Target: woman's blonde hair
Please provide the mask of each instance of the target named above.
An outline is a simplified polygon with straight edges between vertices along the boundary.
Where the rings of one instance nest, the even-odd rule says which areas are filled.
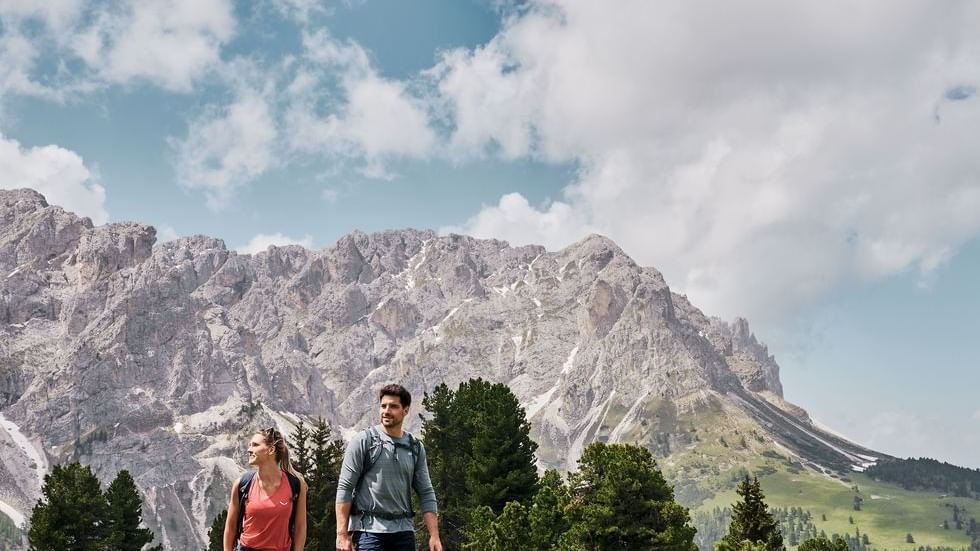
[[[273,426],[266,429],[261,429],[256,432],[263,437],[266,444],[274,449],[275,458],[281,470],[296,475],[300,475],[292,465],[289,457],[289,453],[284,434]]]

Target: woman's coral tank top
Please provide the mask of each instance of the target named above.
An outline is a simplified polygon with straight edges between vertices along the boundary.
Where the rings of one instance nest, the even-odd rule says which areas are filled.
[[[279,487],[272,496],[268,496],[260,489],[257,473],[248,494],[245,506],[245,515],[242,534],[240,540],[242,545],[247,547],[265,550],[280,551],[290,551],[291,543],[291,538],[288,527],[293,505],[291,487],[284,471],[282,472]]]

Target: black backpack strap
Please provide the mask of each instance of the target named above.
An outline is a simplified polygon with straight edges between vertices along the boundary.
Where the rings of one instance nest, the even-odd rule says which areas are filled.
[[[289,484],[291,488],[292,498],[292,508],[288,528],[291,536],[294,532],[295,522],[298,499],[301,491],[301,487],[300,478],[287,471],[285,473]]]
[[[241,476],[238,482],[238,491],[239,513],[237,521],[236,542],[242,535],[245,514],[247,497],[256,471],[248,471]]]
[[[409,443],[411,451],[413,458],[413,463],[417,465],[421,452],[421,442],[417,439],[410,433],[406,432],[409,438]],[[414,469],[413,471],[413,477],[414,475]]]

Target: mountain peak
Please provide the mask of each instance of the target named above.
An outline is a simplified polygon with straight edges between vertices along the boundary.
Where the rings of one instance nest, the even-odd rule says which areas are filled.
[[[240,468],[237,435],[258,425],[278,424],[288,432],[292,420],[322,417],[347,433],[374,421],[377,387],[396,380],[417,394],[477,377],[508,384],[527,411],[542,466],[572,468],[589,441],[639,442],[663,456],[698,444],[697,434],[678,420],[686,414],[740,415],[784,448],[842,469],[851,461],[815,438],[805,416],[781,400],[777,364],[741,319],[730,324],[709,318],[669,289],[657,270],[640,267],[609,238],[595,234],[554,253],[536,245],[512,247],[503,241],[409,229],[347,234],[330,247],[311,252],[301,247],[273,247],[256,255],[238,255],[214,238],[195,235],[156,245],[154,228],[133,222],[92,227],[90,222],[46,204],[39,194],[24,190],[0,193],[0,204],[11,223],[0,224],[0,349],[6,352],[0,384],[0,410],[55,463],[76,456],[106,478],[127,467],[148,497],[147,523],[169,522],[167,548],[198,548],[207,534],[176,512],[218,503]],[[2,499],[26,514],[41,488],[35,459],[16,447],[0,445],[0,479],[17,481]],[[835,441],[834,449],[851,449]]]

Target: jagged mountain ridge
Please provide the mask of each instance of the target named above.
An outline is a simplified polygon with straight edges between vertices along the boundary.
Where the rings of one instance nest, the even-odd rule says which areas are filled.
[[[50,463],[78,456],[105,480],[128,468],[146,497],[148,522],[170,549],[195,549],[203,540],[209,519],[225,505],[227,481],[240,473],[242,432],[273,421],[286,428],[299,417],[322,416],[349,431],[373,420],[374,391],[384,382],[398,381],[417,392],[479,376],[509,384],[527,409],[543,466],[571,468],[588,441],[642,441],[664,455],[694,443],[690,433],[647,421],[713,407],[753,420],[772,444],[816,468],[843,471],[883,456],[815,428],[803,410],[784,401],[776,362],[742,319],[730,324],[704,315],[683,296],[672,292],[658,271],[637,265],[610,240],[594,235],[555,253],[537,246],[511,247],[506,242],[412,230],[349,234],[321,251],[276,246],[254,256],[229,252],[222,241],[200,235],[157,244],[154,228],[133,222],[100,226],[46,202],[36,191],[0,191],[0,427],[0,502],[24,515],[39,495],[40,477]]]

